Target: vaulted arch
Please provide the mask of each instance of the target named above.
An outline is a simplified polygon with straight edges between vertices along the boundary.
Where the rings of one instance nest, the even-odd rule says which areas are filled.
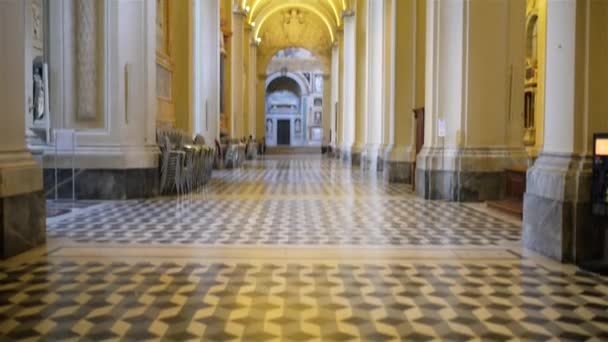
[[[339,22],[335,20],[325,11],[316,6],[313,5],[306,2],[290,1],[283,1],[273,6],[268,6],[255,15],[251,14],[250,23],[255,23],[254,30],[254,39],[260,38],[260,33],[268,21],[268,19],[282,11],[294,9],[304,10],[308,13],[310,13],[318,17],[324,25],[332,43],[335,39],[335,33],[339,26]],[[289,16],[289,11],[284,13],[283,17]]]
[[[306,79],[303,78],[301,74],[289,72],[283,74],[283,73],[278,72],[268,76],[266,80],[266,90],[272,90],[271,87],[272,84],[281,80],[289,80],[294,83],[298,85],[299,90],[296,94],[300,96],[310,93],[311,89],[309,83]]]

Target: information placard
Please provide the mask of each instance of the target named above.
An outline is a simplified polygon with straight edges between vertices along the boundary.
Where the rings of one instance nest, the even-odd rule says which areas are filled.
[[[608,156],[608,138],[598,138],[596,139],[595,140],[595,156]]]
[[[443,119],[439,119],[438,122],[438,131],[437,133],[438,137],[446,137],[447,132],[446,121]]]
[[[54,129],[55,135],[55,142],[57,151],[73,151],[75,148],[75,130],[67,129]]]

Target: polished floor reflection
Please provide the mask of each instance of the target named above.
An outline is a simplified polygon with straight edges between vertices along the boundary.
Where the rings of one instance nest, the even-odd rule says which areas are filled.
[[[375,175],[344,167],[340,162],[310,157],[277,158],[247,163],[245,169],[218,171],[206,190],[193,196],[136,201],[88,203],[48,218],[49,240],[46,247],[0,264],[0,340],[162,340],[249,341],[276,340],[300,341],[400,340],[513,340],[608,340],[608,279],[581,272],[572,267],[548,261],[523,250],[519,244],[520,222],[485,210],[484,206],[418,200],[405,185],[389,185]]]

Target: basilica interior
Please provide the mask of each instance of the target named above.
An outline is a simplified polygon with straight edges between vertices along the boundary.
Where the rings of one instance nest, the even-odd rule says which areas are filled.
[[[536,340],[593,341],[608,339],[608,0],[0,0],[0,341],[234,341]]]

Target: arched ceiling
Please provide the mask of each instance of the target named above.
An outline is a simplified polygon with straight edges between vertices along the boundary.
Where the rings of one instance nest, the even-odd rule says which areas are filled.
[[[292,9],[296,9],[302,13],[307,13],[310,17],[315,16],[318,20],[319,26],[329,38],[330,43],[335,40],[336,32],[342,24],[341,14],[346,8],[350,8],[350,0],[236,0],[241,1],[240,5],[247,14],[248,22],[253,26],[254,40],[263,40],[262,34],[266,29],[267,26],[275,27],[276,21],[268,21],[272,18],[278,15],[288,20],[286,13],[290,13]]]
[[[261,52],[272,56],[280,50],[291,47],[299,47],[307,49],[317,55],[323,55],[328,53],[333,41],[320,18],[307,10],[300,8],[286,8],[286,9],[276,12],[267,19],[258,34],[260,41],[259,48]]]

